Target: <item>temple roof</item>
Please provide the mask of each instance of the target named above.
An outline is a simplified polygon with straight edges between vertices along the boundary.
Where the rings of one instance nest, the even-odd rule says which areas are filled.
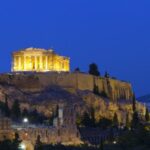
[[[54,50],[50,48],[51,49],[46,49],[40,48],[28,47],[30,48],[21,49],[17,51],[15,51],[11,54],[15,55],[13,54],[18,54],[28,52],[28,53],[33,52],[39,52],[48,53],[52,53],[57,55],[59,54],[56,54]],[[61,57],[69,59],[71,58],[65,56],[59,55],[59,57]]]
[[[29,51],[34,52],[49,52],[54,53],[54,50],[52,49],[48,49],[38,48],[28,47],[30,48],[21,49],[13,52],[13,54],[23,52],[23,53],[26,52],[31,52]]]
[[[48,52],[46,51],[53,52],[55,51],[52,49],[48,49],[48,50],[41,48],[37,48],[29,47],[31,48],[27,48],[20,51],[41,51]]]

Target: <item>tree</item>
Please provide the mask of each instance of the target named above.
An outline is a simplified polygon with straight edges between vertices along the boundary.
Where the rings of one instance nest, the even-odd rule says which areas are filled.
[[[15,136],[15,137],[12,142],[12,150],[14,150],[18,149],[19,145],[20,145],[21,141],[19,137],[19,135],[16,131]]]
[[[29,114],[27,109],[25,107],[22,112],[22,117],[28,117]]]
[[[102,129],[106,129],[112,126],[112,120],[106,118],[102,118],[98,121],[97,126],[100,127]]]
[[[54,113],[53,111],[51,115],[48,119],[49,121],[49,125],[52,126],[53,125],[53,121],[55,117]]]
[[[104,150],[104,143],[102,138],[101,137],[100,146],[100,150]]]
[[[119,123],[117,113],[115,113],[113,119],[113,123],[114,127],[118,127],[119,125]]]
[[[79,67],[75,68],[74,72],[75,71],[76,72],[80,72],[80,68]]]
[[[98,86],[94,84],[93,93],[99,96],[106,97],[107,98],[108,97],[105,91],[101,91],[100,93],[99,88]]]
[[[93,93],[97,95],[99,95],[99,90],[98,86],[94,84],[94,86]]]
[[[76,115],[76,124],[79,128],[82,124],[82,117],[78,112]]]
[[[11,140],[7,139],[6,138],[4,135],[3,140],[4,141],[0,141],[0,149],[3,150],[18,150],[16,149],[12,149],[12,145]]]
[[[20,118],[21,114],[20,105],[18,100],[15,100],[12,106],[12,114],[15,120],[18,120]]]
[[[36,150],[42,150],[42,144],[40,135],[38,135],[36,140],[35,149]]]
[[[57,117],[59,116],[59,105],[56,105],[55,112],[54,111],[54,116]]]
[[[91,107],[90,112],[91,124],[92,127],[95,127],[96,123],[95,115],[95,111],[93,107]]]
[[[29,114],[29,119],[31,123],[38,124],[40,122],[39,118],[39,114],[37,110],[38,109],[36,109],[32,110]]]
[[[145,119],[147,122],[150,121],[149,111],[148,108],[146,108]]]
[[[20,150],[19,145],[20,147],[21,139],[20,141],[18,133],[15,133],[15,138],[12,140],[6,138],[6,136],[3,137],[3,141],[0,141],[0,150]]]
[[[99,73],[98,66],[94,63],[93,63],[89,65],[89,74],[96,76],[100,76],[100,71]]]
[[[105,72],[105,73],[104,77],[107,78],[109,78],[109,76],[108,72]]]
[[[5,99],[4,108],[4,112],[6,117],[10,117],[10,110],[8,106],[8,100],[7,95],[5,95]]]
[[[140,122],[139,117],[137,112],[135,111],[133,114],[131,125],[131,128],[134,129],[135,129],[139,126]]]
[[[84,112],[81,120],[81,124],[86,127],[91,127],[91,119],[88,113],[86,112]]]
[[[107,98],[108,98],[108,96],[105,91],[101,91],[100,94],[100,96]]]
[[[136,101],[135,94],[133,94],[132,103],[132,107],[134,113],[136,110]]]
[[[150,148],[150,143],[149,145],[150,137],[149,132],[144,128],[146,127],[142,125],[140,126],[135,130],[129,131],[129,130],[125,132],[120,136],[118,138],[118,144],[120,145],[120,149],[125,150],[149,150]]]
[[[129,129],[130,127],[130,122],[129,117],[129,113],[127,113],[126,116],[126,128]]]

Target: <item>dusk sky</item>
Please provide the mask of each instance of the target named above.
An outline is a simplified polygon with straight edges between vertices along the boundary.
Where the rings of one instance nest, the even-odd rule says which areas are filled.
[[[137,96],[139,96],[150,93],[150,0],[1,0],[0,3],[0,72],[10,72],[11,54],[13,51],[29,47],[46,48],[46,49],[51,48],[55,49],[56,53],[71,57],[71,66],[72,70],[77,67],[86,72],[90,63],[94,62],[98,64],[102,76],[106,70],[113,76],[119,79],[131,82]]]

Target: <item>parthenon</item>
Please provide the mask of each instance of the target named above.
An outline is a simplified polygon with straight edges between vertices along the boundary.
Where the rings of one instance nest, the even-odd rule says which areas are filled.
[[[51,49],[48,50],[36,48],[28,48],[19,51],[13,52],[12,57],[12,72],[22,72],[31,71],[40,72],[55,71],[62,72],[60,71],[69,72],[70,70],[70,59],[67,57],[62,56],[58,55]]]

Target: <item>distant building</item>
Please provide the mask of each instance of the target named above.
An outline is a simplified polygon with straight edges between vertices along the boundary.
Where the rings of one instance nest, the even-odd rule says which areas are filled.
[[[28,48],[19,51],[13,52],[12,57],[12,71],[15,72],[27,72],[25,71],[33,72],[31,71],[40,72],[54,71],[63,72],[69,72],[70,70],[70,60],[68,57],[60,56],[57,54],[51,49],[48,50],[36,48]]]
[[[64,116],[63,118],[64,113],[63,115],[64,111],[63,107],[59,107],[58,112],[58,116],[55,118],[54,118],[53,122],[53,126],[56,127],[63,126],[64,122]]]
[[[14,133],[11,127],[11,120],[9,118],[3,117],[0,113],[0,141],[1,141],[5,139],[12,139],[14,137]]]
[[[25,141],[33,145],[35,145],[35,143],[37,139],[38,136],[40,136],[41,140],[42,143],[51,144],[53,143],[54,144],[60,143],[65,144],[80,144],[81,142],[80,138],[80,134],[77,128],[76,123],[76,118],[74,107],[70,106],[60,106],[58,110],[58,115],[54,120],[54,126],[36,125],[37,124],[33,125],[29,124],[26,126],[22,125],[24,124],[16,125],[14,124],[12,127],[13,131],[18,133],[21,140],[24,141]]]

